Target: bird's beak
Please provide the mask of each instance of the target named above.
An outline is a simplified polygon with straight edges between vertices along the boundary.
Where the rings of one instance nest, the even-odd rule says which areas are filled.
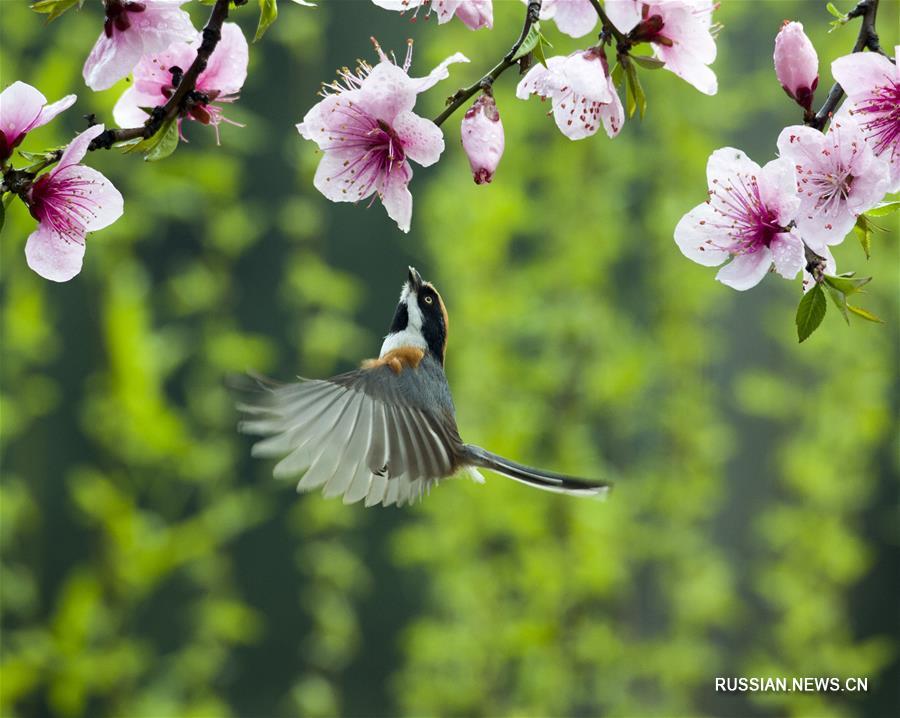
[[[408,269],[408,283],[411,291],[416,292],[421,288],[423,281],[419,273],[414,267],[410,266]]]

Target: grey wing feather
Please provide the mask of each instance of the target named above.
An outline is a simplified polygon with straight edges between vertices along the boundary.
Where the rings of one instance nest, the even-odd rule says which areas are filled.
[[[322,488],[326,497],[342,496],[345,503],[364,501],[366,506],[411,503],[426,493],[439,479],[452,475],[459,467],[466,453],[457,431],[450,394],[440,364],[427,356],[418,367],[396,374],[387,366],[358,370],[326,380],[302,380],[298,383],[278,386],[261,385],[259,391],[237,406],[246,418],[238,427],[242,432],[264,437],[254,445],[252,455],[280,459],[273,472],[277,478],[301,477],[297,486],[300,491]]]

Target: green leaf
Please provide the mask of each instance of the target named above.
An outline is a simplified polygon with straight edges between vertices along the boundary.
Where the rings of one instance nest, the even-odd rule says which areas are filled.
[[[654,70],[664,67],[664,61],[658,59],[650,56],[632,55],[631,58],[639,65],[645,68],[645,69]]]
[[[871,244],[872,226],[870,222],[866,219],[865,215],[860,215],[854,227],[854,231],[868,260],[871,256]]]
[[[615,87],[620,87],[624,80],[624,70],[621,64],[617,62],[612,71],[610,76]]]
[[[799,341],[802,342],[810,336],[821,323],[826,313],[826,301],[821,284],[816,284],[811,290],[804,295],[799,304],[796,316],[796,323]]]
[[[80,9],[84,0],[38,0],[29,7],[39,13],[48,15],[48,22],[53,21],[67,11],[76,6]]]
[[[637,108],[640,118],[643,118],[646,108],[646,98],[635,68],[634,64],[627,60],[623,62],[626,78],[626,108],[628,117],[632,117]]]
[[[179,138],[178,121],[172,120],[157,133],[159,140],[147,153],[144,157],[145,161],[157,161],[165,158],[171,155],[177,147],[179,142]]]
[[[885,322],[869,311],[859,307],[847,304],[847,309],[856,315],[871,322],[883,324]]]
[[[512,59],[513,61],[517,60],[531,52],[537,46],[541,39],[540,26],[540,22],[534,22],[530,28],[528,33]]]
[[[882,217],[887,216],[899,210],[900,210],[900,200],[884,202],[869,210],[864,215],[868,217]]]
[[[848,296],[858,292],[867,284],[871,281],[872,277],[865,277],[855,278],[851,276],[837,276],[823,275],[825,283]]]
[[[830,297],[835,305],[840,311],[846,322],[849,325],[848,305],[846,300],[846,296],[844,293],[830,285],[827,285],[827,290]]]
[[[259,41],[263,36],[267,30],[275,21],[278,15],[277,0],[259,0],[260,15],[254,41],[255,42]]]
[[[543,47],[545,42],[541,34],[539,41],[533,50],[533,54],[534,58],[538,60],[545,68],[548,67]],[[548,43],[546,43],[548,46],[553,47]]]
[[[125,153],[143,153],[146,161],[154,161],[165,158],[172,154],[177,146],[179,138],[177,120],[171,120],[152,136],[148,138],[135,140],[119,145]]]
[[[827,11],[835,17],[841,19],[845,18],[845,14],[838,10],[833,3],[829,2],[826,6]]]

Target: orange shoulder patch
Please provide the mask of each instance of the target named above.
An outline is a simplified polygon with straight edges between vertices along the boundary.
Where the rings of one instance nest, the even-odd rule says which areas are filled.
[[[376,359],[367,359],[362,364],[362,368],[367,369],[371,369],[385,365],[391,368],[394,373],[399,374],[404,368],[417,368],[424,356],[424,350],[416,347],[407,346],[396,349],[389,352],[384,356]]]

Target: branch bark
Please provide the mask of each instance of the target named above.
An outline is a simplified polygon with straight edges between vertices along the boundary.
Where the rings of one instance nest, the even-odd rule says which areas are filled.
[[[465,88],[460,89],[453,95],[448,98],[447,107],[433,120],[436,125],[440,125],[454,113],[459,107],[480,90],[489,90],[497,78],[510,67],[518,62],[514,57],[525,40],[534,23],[538,21],[542,0],[531,0],[527,6],[522,30],[516,42],[497,65],[475,83]]]
[[[884,54],[876,30],[876,22],[879,0],[860,0],[857,5],[846,15],[850,19],[860,17],[862,18],[861,26],[852,53],[868,50]],[[831,88],[824,103],[818,112],[814,115],[804,120],[805,124],[821,131],[833,114],[844,95],[844,89],[836,82]]]

